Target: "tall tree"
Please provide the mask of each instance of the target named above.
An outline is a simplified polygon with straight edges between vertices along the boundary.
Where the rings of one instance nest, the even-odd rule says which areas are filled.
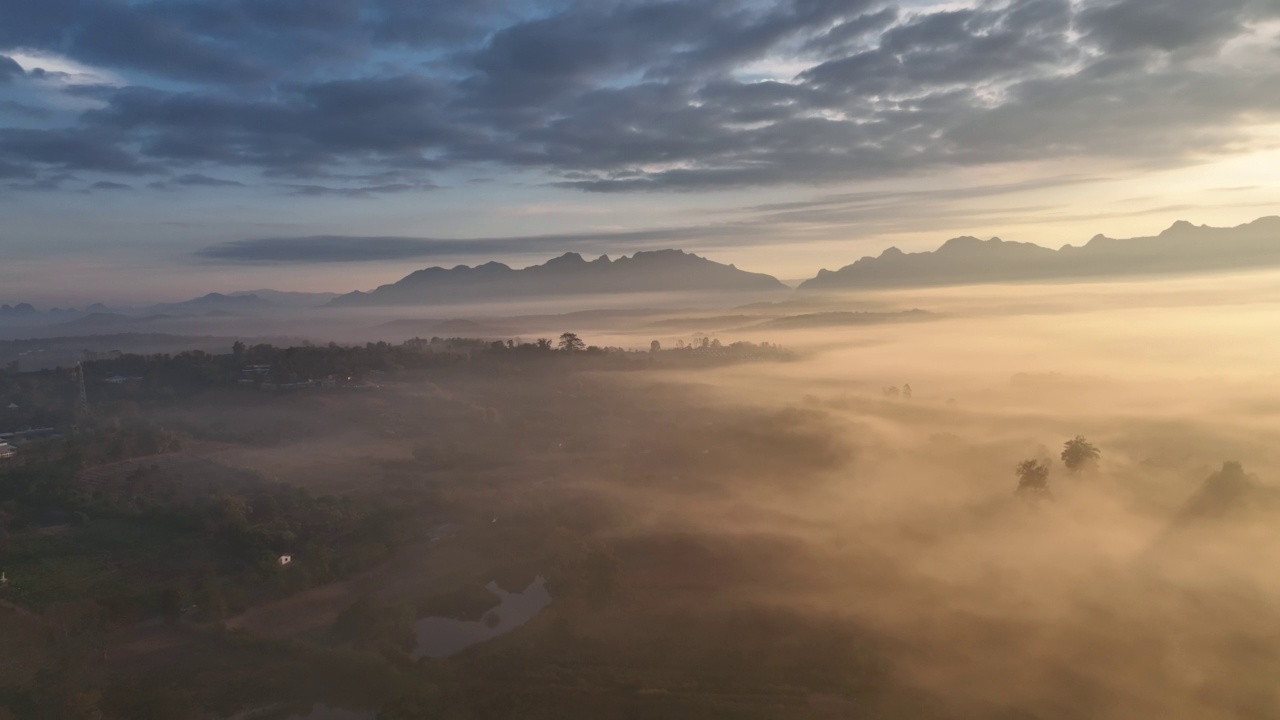
[[[575,333],[571,332],[565,332],[559,338],[558,346],[560,350],[568,352],[574,352],[583,350],[586,346],[584,341]]]
[[[1048,478],[1050,469],[1048,463],[1033,459],[1022,461],[1016,468],[1016,473],[1019,479],[1017,491],[1023,493],[1048,494],[1049,490]]]
[[[1069,471],[1075,472],[1085,467],[1095,464],[1101,456],[1101,451],[1079,434],[1064,443],[1064,449],[1061,454],[1061,459]]]

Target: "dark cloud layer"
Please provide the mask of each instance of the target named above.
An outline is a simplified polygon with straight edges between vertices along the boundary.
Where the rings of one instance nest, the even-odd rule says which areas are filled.
[[[243,186],[240,182],[221,179],[197,173],[190,173],[176,177],[172,182],[176,185],[206,187],[212,187]]]
[[[1029,191],[1072,186],[1100,179],[1092,176],[1057,176],[1028,181],[935,190],[858,192],[827,195],[810,200],[735,208],[725,213],[744,218],[731,221],[633,231],[549,234],[463,239],[339,236],[256,238],[211,245],[195,253],[201,260],[240,264],[307,263],[340,263],[470,256],[492,257],[574,250],[587,253],[667,247],[692,241],[700,247],[735,246],[745,241],[783,243],[803,235],[805,229],[817,223],[835,222],[873,232],[906,221],[920,229],[940,230],[950,223],[977,218],[983,212],[959,207],[964,201],[1008,196]],[[935,209],[925,218],[914,216],[912,210],[926,201]],[[1044,208],[1018,208],[1005,205],[1007,212],[1032,212]]]
[[[362,197],[429,189],[442,170],[498,167],[538,171],[565,187],[602,192],[668,191],[872,179],[940,168],[1039,159],[1104,157],[1144,164],[1178,164],[1200,154],[1239,146],[1243,123],[1280,119],[1280,66],[1220,59],[1230,40],[1244,38],[1280,13],[1274,0],[1085,0],[1010,0],[936,11],[879,0],[604,0],[546,3],[488,0],[430,3],[407,0],[10,0],[0,4],[0,46],[60,53],[126,78],[121,86],[78,87],[73,91],[100,104],[57,126],[0,128],[0,172],[12,178],[76,171],[179,177],[159,184],[195,186],[193,168],[231,168],[289,180],[292,194]],[[23,82],[28,73],[0,56],[0,84]],[[393,180],[352,184],[334,179],[391,172]]]
[[[135,188],[127,184],[108,181],[98,181],[89,186],[89,191],[131,191]]]
[[[678,239],[700,238],[713,239],[754,234],[750,228],[705,226],[622,232],[529,235],[493,238],[453,239],[390,237],[323,236],[250,239],[217,244],[196,252],[198,258],[224,262],[262,264],[279,263],[337,263],[415,259],[483,254],[488,256],[548,252],[563,252],[570,249],[595,250],[606,246],[659,247]]]
[[[436,189],[434,185],[427,183],[385,183],[385,184],[345,187],[334,187],[322,185],[283,185],[289,190],[291,195],[314,197],[332,196],[354,198],[367,198],[382,195],[397,194],[409,192]]]

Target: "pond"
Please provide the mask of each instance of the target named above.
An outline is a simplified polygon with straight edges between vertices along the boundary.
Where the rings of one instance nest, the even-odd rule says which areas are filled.
[[[517,593],[505,592],[494,581],[487,584],[487,589],[499,598],[499,605],[485,613],[481,620],[467,621],[441,617],[429,617],[420,619],[415,623],[416,647],[412,656],[415,660],[423,657],[438,658],[447,658],[466,648],[502,635],[511,631],[535,617],[552,602],[545,579],[539,575],[524,591]]]

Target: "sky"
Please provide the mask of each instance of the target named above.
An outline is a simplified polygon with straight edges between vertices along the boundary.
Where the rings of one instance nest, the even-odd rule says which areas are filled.
[[[1103,233],[1115,237],[1155,234],[1175,221],[1234,226],[1280,209],[1280,0],[1022,0],[987,2],[836,0],[3,0],[0,11],[0,303],[136,302],[257,288],[345,291],[375,287],[421,267],[498,260],[520,267],[569,251],[590,255],[676,247],[787,279],[806,278],[892,246],[922,251],[964,234],[1060,246]]]

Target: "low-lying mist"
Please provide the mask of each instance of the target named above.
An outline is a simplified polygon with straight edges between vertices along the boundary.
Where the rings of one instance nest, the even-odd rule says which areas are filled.
[[[97,686],[103,696],[167,697],[191,711],[166,717],[243,717],[248,708],[275,708],[262,718],[304,718],[317,703],[383,718],[804,718],[1122,720],[1280,717],[1280,623],[1278,431],[1280,298],[1273,273],[1211,278],[936,288],[802,297],[727,307],[710,303],[606,308],[497,306],[454,318],[445,307],[361,311],[388,341],[287,347],[247,342],[210,353],[100,356],[83,364],[88,407],[79,432],[60,433],[75,418],[80,374],[54,370],[3,375],[10,423],[47,424],[54,436],[16,437],[18,460],[5,466],[1,517],[12,538],[0,622],[13,629],[37,614],[49,637],[24,639],[25,660],[0,665],[0,706],[59,708],[73,686]],[[440,653],[416,646],[431,629],[467,627],[469,640]],[[532,587],[541,599],[527,614],[504,619],[503,600]],[[409,341],[455,321],[456,334]],[[127,703],[103,718],[138,717]],[[53,652],[65,635],[79,654]]]
[[[685,435],[679,444],[706,443],[698,477],[610,487],[625,518],[616,530],[621,538],[687,532],[704,552],[735,554],[750,569],[711,584],[741,600],[794,610],[838,626],[850,623],[877,637],[896,686],[872,703],[874,717],[1183,718],[1277,716],[1280,698],[1274,679],[1280,667],[1280,580],[1273,569],[1280,538],[1272,478],[1280,453],[1274,441],[1280,400],[1275,371],[1280,345],[1271,329],[1280,315],[1272,276],[1253,276],[1226,288],[1201,280],[1123,284],[956,288],[884,294],[891,304],[946,312],[928,323],[780,332],[770,338],[804,354],[796,362],[742,365],[683,377],[691,394],[735,408],[739,420],[720,420],[701,437]],[[1049,493],[1017,493],[1016,465],[1030,458],[1049,465]],[[1071,472],[1060,458],[1064,442],[1081,434],[1102,451],[1099,460]],[[701,555],[686,548],[680,562],[698,563]]]

